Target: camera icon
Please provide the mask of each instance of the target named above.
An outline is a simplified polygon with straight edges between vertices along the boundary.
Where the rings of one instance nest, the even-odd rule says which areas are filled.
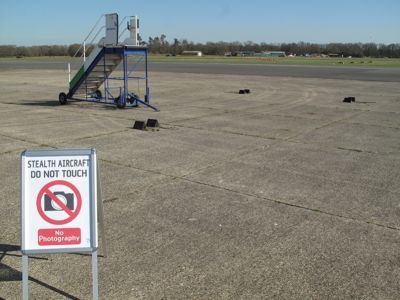
[[[74,210],[74,194],[72,193],[67,193],[60,191],[59,191],[52,193],[62,202],[63,202],[66,207],[71,210]],[[44,197],[44,211],[61,211],[62,209],[58,204],[51,199],[51,197],[45,194]]]

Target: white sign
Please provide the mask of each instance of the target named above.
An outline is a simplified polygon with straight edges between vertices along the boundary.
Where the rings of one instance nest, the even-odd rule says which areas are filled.
[[[21,156],[22,180],[21,204],[22,240],[21,250],[25,254],[59,252],[94,251],[97,247],[97,205],[96,192],[97,188],[96,175],[96,154],[94,149],[84,149],[80,150],[40,150],[24,151]]]

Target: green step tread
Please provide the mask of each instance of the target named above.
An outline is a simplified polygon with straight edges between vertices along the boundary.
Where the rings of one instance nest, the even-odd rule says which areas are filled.
[[[84,73],[84,66],[82,66],[70,82],[69,84],[70,90],[74,87],[76,83],[80,80]]]

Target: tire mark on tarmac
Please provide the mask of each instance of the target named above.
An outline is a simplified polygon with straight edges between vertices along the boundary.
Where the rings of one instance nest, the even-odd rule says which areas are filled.
[[[285,104],[282,105],[278,108],[266,111],[265,113],[270,113],[277,112],[291,108],[294,108],[300,105],[303,105],[308,103],[314,100],[319,94],[320,93],[316,92],[314,88],[307,88],[303,93],[298,100]]]

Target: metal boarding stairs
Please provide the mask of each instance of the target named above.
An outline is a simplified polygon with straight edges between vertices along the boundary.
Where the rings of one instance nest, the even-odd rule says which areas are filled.
[[[107,79],[114,70],[120,63],[122,59],[121,55],[105,54],[102,53],[97,55],[100,59],[98,62],[94,63],[91,72],[85,72],[83,65],[79,70],[69,84],[70,89],[69,96],[78,95],[95,94],[95,96],[100,97],[99,89],[104,82],[106,77]],[[87,84],[80,83],[80,81],[85,75],[85,83]]]
[[[92,29],[79,48],[75,53],[74,58],[82,51],[83,63],[71,80],[71,71],[70,64],[68,65],[69,79],[69,89],[68,93],[59,93],[59,100],[60,104],[66,104],[68,100],[97,102],[115,105],[120,108],[127,107],[135,107],[142,104],[157,111],[155,107],[150,104],[150,95],[148,83],[147,52],[147,48],[139,45],[138,39],[139,25],[137,17],[125,17],[119,24],[118,19],[118,15],[115,13],[101,16]],[[137,79],[139,87],[139,80],[144,81],[144,89],[143,97],[136,91],[130,90],[130,80]],[[112,77],[112,73],[122,64],[122,76]],[[119,27],[126,18],[130,18],[126,28],[119,34]],[[131,35],[125,39],[123,43],[118,42],[119,38],[128,30]],[[89,56],[86,58],[86,51],[87,41],[91,38],[90,44],[92,49]],[[92,46],[92,43],[105,28],[105,36]],[[139,57],[130,68],[131,63],[130,56]],[[116,80],[120,83],[116,88],[109,83]],[[105,16],[105,26],[99,27],[99,23]],[[142,70],[136,70],[136,69],[141,62]],[[140,73],[142,76],[133,76],[132,74]]]

